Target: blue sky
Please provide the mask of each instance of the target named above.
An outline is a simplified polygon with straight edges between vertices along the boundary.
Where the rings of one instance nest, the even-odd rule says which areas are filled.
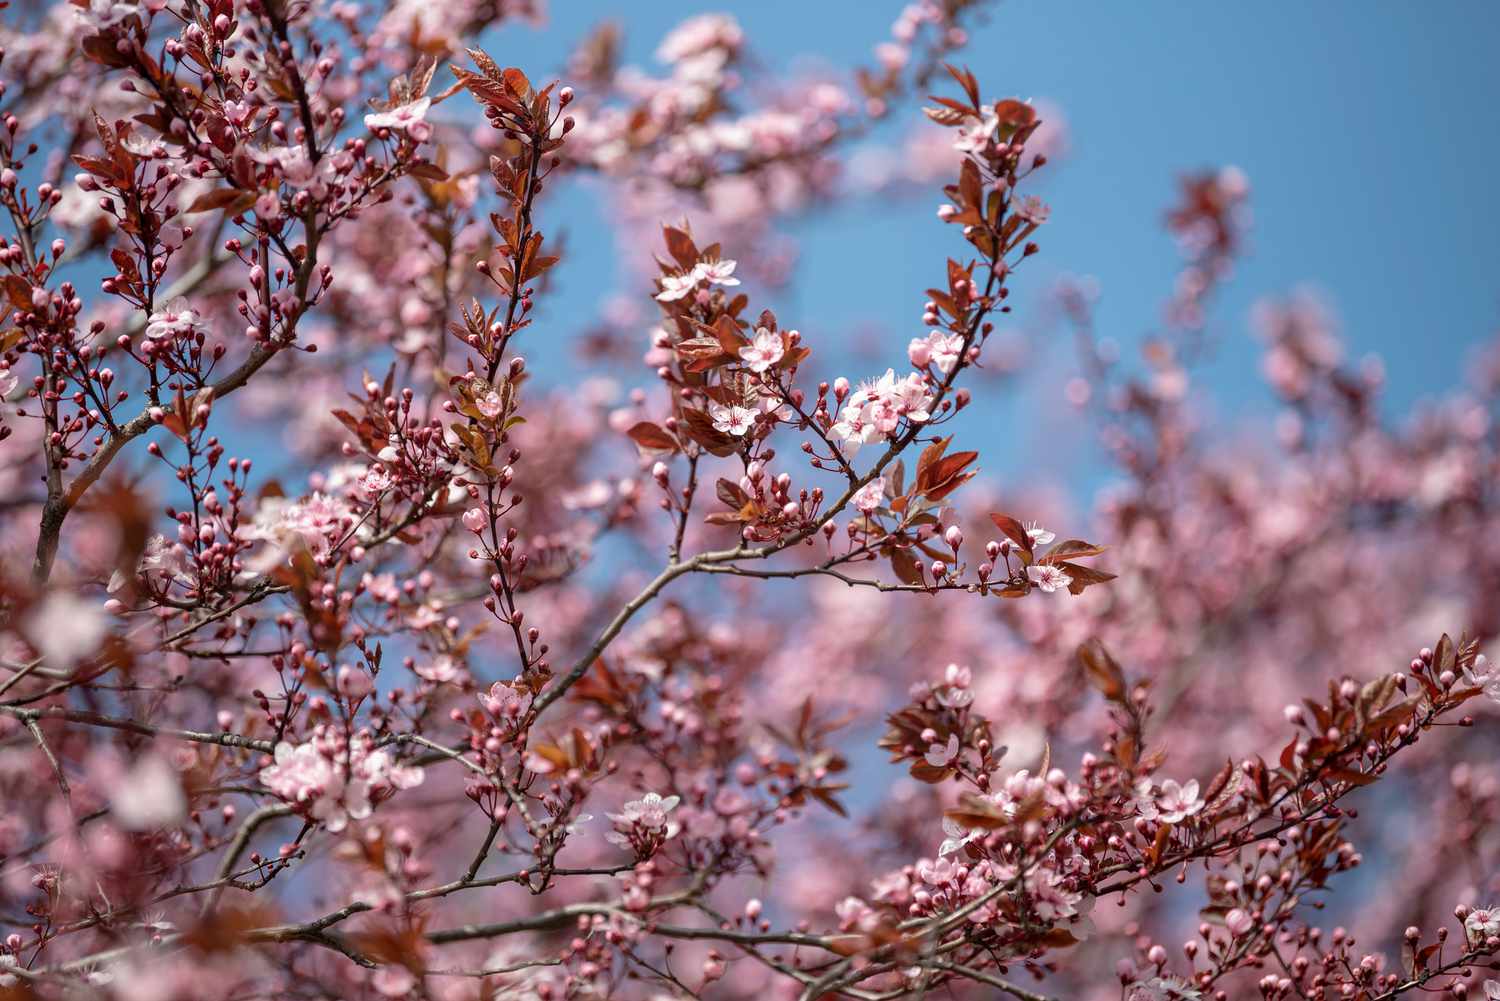
[[[996,6],[963,55],[993,96],[1035,97],[1059,104],[1067,119],[1070,152],[1045,184],[1053,212],[1036,266],[1018,284],[1021,319],[1037,313],[1036,295],[1062,274],[1092,275],[1101,285],[1100,332],[1129,344],[1153,329],[1180,259],[1160,223],[1179,173],[1204,166],[1236,164],[1250,177],[1254,220],[1249,252],[1213,316],[1224,346],[1201,374],[1229,426],[1268,407],[1247,316],[1255,299],[1311,285],[1336,309],[1351,357],[1376,352],[1388,363],[1388,411],[1398,413],[1447,389],[1500,319],[1495,223],[1500,217],[1500,191],[1489,179],[1500,145],[1493,102],[1499,90],[1500,6],[1480,2],[1191,4],[1179,2],[1086,3],[1075,0],[1009,0]],[[960,242],[933,218],[934,197],[860,205],[790,226],[803,245],[801,281],[781,302],[794,310],[784,321],[832,341],[872,321],[890,329],[889,362],[898,362],[915,324],[922,290]],[[663,0],[623,8],[602,0],[555,0],[545,29],[509,28],[484,42],[498,59],[526,66],[536,78],[561,66],[569,47],[597,20],[614,17],[624,26],[627,60],[645,66],[663,32],[689,14],[721,9],[739,18],[756,58],[770,67],[863,62],[901,7],[881,0],[765,0],[712,4]],[[608,244],[579,252],[559,276],[566,289],[593,287],[593,275],[613,272]],[[1038,401],[1025,396],[978,411],[978,423],[1024,419]],[[1073,361],[1062,339],[1045,357],[1052,392]],[[588,220],[588,197],[574,194],[552,217],[572,226]],[[553,302],[551,316],[563,332],[589,313]],[[1035,459],[1035,445],[999,461],[1000,469]],[[1066,479],[1094,479],[1082,455]]]

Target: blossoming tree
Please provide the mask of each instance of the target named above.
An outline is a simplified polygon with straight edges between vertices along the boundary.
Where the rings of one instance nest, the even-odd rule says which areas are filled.
[[[741,29],[726,15],[691,18],[660,43],[661,75],[617,64],[617,28],[589,34],[555,84],[467,47],[490,26],[543,13],[529,0],[315,4],[286,0],[75,0],[46,9],[13,5],[0,32],[0,397],[0,521],[0,994],[7,998],[857,998],[1392,998],[1417,991],[1500,998],[1500,876],[1499,678],[1479,649],[1500,627],[1500,464],[1494,425],[1500,364],[1408,424],[1381,420],[1378,370],[1344,365],[1329,316],[1304,298],[1262,307],[1268,375],[1287,408],[1272,445],[1225,452],[1195,420],[1189,388],[1211,301],[1239,251],[1247,182],[1231,169],[1188,178],[1169,218],[1187,261],[1143,370],[1132,372],[1095,333],[1087,288],[1060,290],[1082,372],[1062,393],[1091,418],[1123,481],[1081,531],[1039,495],[998,498],[974,476],[994,433],[959,417],[1013,365],[995,333],[1050,212],[1032,190],[1057,140],[1034,105],[990,94],[960,62],[975,0],[919,0],[853,78],[764,79],[752,90]],[[916,335],[866,379],[840,376],[837,351],[751,298],[790,279],[779,219],[858,192],[836,168],[877,119],[928,94],[925,124],[882,185],[940,185],[953,252],[912,289]],[[648,353],[624,398],[599,381],[569,386],[534,365],[566,258],[548,227],[549,193],[586,177],[608,191],[637,296],[607,307],[576,347],[598,361]]]

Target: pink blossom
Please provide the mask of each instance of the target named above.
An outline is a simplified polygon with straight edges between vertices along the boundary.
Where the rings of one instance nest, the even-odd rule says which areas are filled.
[[[669,817],[681,800],[675,795],[663,797],[654,792],[649,792],[639,799],[627,802],[619,814],[607,814],[615,829],[605,834],[606,840],[622,847],[631,848],[645,843],[658,844],[675,836],[680,826]]]
[[[191,334],[201,321],[196,311],[190,307],[185,299],[177,298],[168,303],[164,308],[151,314],[145,332],[147,337],[164,340]]]
[[[1148,820],[1158,820],[1163,823],[1176,824],[1202,810],[1205,805],[1204,801],[1198,798],[1199,786],[1196,779],[1180,785],[1176,781],[1168,779],[1162,782],[1159,791],[1154,791],[1150,779],[1142,779],[1136,786],[1135,806],[1139,815]]]
[[[366,731],[357,732],[346,746],[336,734],[319,729],[308,741],[298,744],[283,741],[275,745],[273,762],[260,770],[260,781],[269,791],[303,811],[335,833],[344,829],[349,821],[369,818],[375,803],[400,789],[411,788],[423,782],[422,768],[397,765],[385,750],[375,748],[373,739]]]
[[[986,107],[983,118],[968,122],[958,128],[953,147],[960,152],[973,154],[982,152],[993,140],[999,125],[999,116],[993,107]]]
[[[1130,984],[1126,990],[1126,1001],[1196,1001],[1203,997],[1202,993],[1191,985],[1175,978],[1153,977],[1146,980]]]
[[[364,118],[364,125],[373,131],[383,128],[406,131],[415,141],[424,141],[431,133],[431,128],[424,119],[431,105],[431,99],[424,97],[415,101],[394,107],[382,112],[367,114]]]
[[[1052,593],[1067,589],[1072,582],[1072,578],[1060,568],[1050,564],[1032,564],[1026,568],[1027,577],[1038,589],[1045,593]]]
[[[688,19],[674,29],[660,44],[656,51],[656,57],[664,62],[678,62],[711,50],[735,51],[743,43],[743,32],[734,17],[722,14],[705,14]]]
[[[21,632],[50,668],[66,671],[71,670],[78,662],[96,653],[109,630],[109,620],[100,604],[82,599],[69,591],[52,590],[24,618]]]
[[[1471,943],[1482,943],[1491,937],[1500,936],[1500,908],[1473,908],[1464,919],[1464,929]]]
[[[689,272],[681,275],[664,275],[659,279],[662,287],[661,291],[656,295],[656,299],[663,302],[668,302],[682,299],[694,290],[699,280],[695,272]]]
[[[1024,220],[1036,225],[1041,225],[1046,222],[1050,214],[1050,208],[1036,196],[1027,195],[1012,203],[1012,210]]]
[[[851,500],[856,509],[866,514],[873,512],[883,503],[886,481],[884,477],[877,477],[858,489]]]
[[[111,796],[111,815],[121,827],[133,831],[153,830],[173,826],[186,818],[187,801],[178,773],[161,754],[149,752],[140,757],[114,786]]]
[[[927,763],[934,767],[945,767],[951,763],[958,757],[959,749],[959,742],[957,734],[951,734],[946,743],[934,743],[930,744],[924,756]]]
[[[435,683],[443,683],[452,682],[458,679],[466,673],[455,659],[451,655],[444,654],[438,656],[428,663],[420,664],[414,668],[415,673],[425,680]]]
[[[746,435],[754,425],[757,411],[736,405],[724,405],[716,403],[709,403],[709,412],[714,428],[723,433],[738,437]]]
[[[1233,908],[1224,915],[1225,927],[1233,934],[1237,936],[1244,935],[1254,927],[1254,920],[1248,912],[1241,908]]]
[[[733,260],[721,259],[722,260],[702,261],[695,265],[692,274],[697,282],[706,281],[712,284],[718,284],[728,286],[736,286],[740,284],[740,280],[732,276],[737,266],[737,262]]]
[[[763,372],[780,361],[784,354],[784,348],[781,335],[763,327],[757,328],[750,344],[739,349],[739,357],[748,363],[751,370],[758,373]]]
[[[1034,522],[1026,526],[1026,532],[1033,546],[1044,546],[1048,545],[1056,539],[1056,534],[1041,527]]]

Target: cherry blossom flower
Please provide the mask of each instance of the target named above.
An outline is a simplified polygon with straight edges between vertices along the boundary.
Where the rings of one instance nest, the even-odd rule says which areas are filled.
[[[943,374],[949,374],[957,367],[962,358],[964,339],[962,335],[935,330],[928,333],[927,338],[913,338],[908,347],[908,356],[912,364],[919,368],[924,368],[930,364],[935,365]]]
[[[679,300],[685,297],[695,289],[699,279],[695,272],[689,272],[681,275],[665,275],[660,278],[662,289],[656,296],[657,301],[668,302]]]
[[[764,327],[756,328],[754,336],[750,344],[739,349],[739,357],[748,363],[753,372],[762,373],[780,361],[784,354],[784,348],[781,335],[773,332]]]
[[[1067,589],[1072,582],[1072,578],[1059,567],[1049,564],[1032,564],[1026,568],[1027,577],[1038,589],[1045,593],[1053,593]]]
[[[858,489],[851,500],[854,507],[863,513],[868,514],[880,507],[883,502],[886,483],[885,477],[877,477]]]
[[[830,429],[832,436],[840,441],[845,454],[852,454],[860,445],[887,439],[894,433],[903,419],[916,423],[923,423],[930,419],[929,409],[933,398],[925,380],[916,372],[899,379],[892,368],[874,382],[864,384],[851,395],[840,412],[840,419]]]
[[[336,833],[344,829],[349,821],[369,818],[375,803],[399,789],[413,788],[424,780],[422,768],[397,765],[384,749],[375,749],[373,739],[367,732],[357,732],[346,746],[341,746],[333,733],[318,730],[309,741],[298,744],[282,741],[275,746],[272,763],[260,769],[260,782],[271,792]]]
[[[1174,978],[1154,977],[1147,980],[1135,982],[1128,986],[1126,992],[1126,1001],[1196,1001],[1203,997],[1202,993],[1191,985]]]
[[[924,756],[927,763],[934,767],[945,767],[951,763],[959,756],[959,740],[957,734],[951,734],[946,743],[934,743],[930,744]]]
[[[95,29],[104,29],[112,26],[139,12],[138,4],[132,0],[88,0],[85,4],[75,7],[79,20],[86,25]]]
[[[1237,936],[1244,935],[1254,927],[1254,920],[1248,912],[1241,908],[1233,908],[1226,913],[1224,917],[1225,927],[1233,934]]]
[[[648,844],[654,850],[660,843],[675,836],[679,829],[678,823],[669,817],[681,799],[675,795],[663,797],[654,792],[648,792],[640,799],[627,802],[619,813],[606,814],[615,829],[605,834],[606,840],[621,847],[638,848]]]
[[[968,844],[983,837],[985,832],[980,828],[967,829],[950,818],[944,817],[942,823],[942,828],[946,836],[939,849],[939,856],[943,857],[955,853]]]
[[[999,127],[999,115],[993,107],[987,107],[983,118],[964,124],[957,129],[956,138],[953,144],[954,149],[963,153],[980,153],[992,142]]]
[[[415,101],[391,108],[385,111],[368,114],[364,117],[364,124],[371,130],[386,128],[406,131],[411,138],[419,142],[427,140],[431,133],[431,126],[424,120],[431,104],[431,99],[424,97]]]
[[[1026,526],[1026,532],[1033,546],[1044,546],[1048,545],[1054,541],[1056,537],[1054,533],[1043,528],[1033,522]]]
[[[1175,824],[1201,811],[1205,805],[1204,801],[1198,798],[1199,785],[1196,779],[1180,785],[1174,780],[1163,780],[1159,792],[1153,790],[1151,779],[1142,779],[1136,786],[1135,806],[1139,815],[1148,820],[1158,820],[1163,823]]]
[[[717,50],[735,51],[743,42],[743,33],[738,23],[733,17],[723,14],[705,14],[689,18],[676,27],[660,44],[655,53],[659,60],[669,63],[679,62],[708,51]]]
[[[264,572],[277,565],[300,548],[306,548],[314,557],[327,553],[336,542],[342,541],[354,525],[355,519],[346,500],[315,491],[307,497],[297,500],[273,497],[263,499],[252,523],[242,531],[243,538],[267,542],[269,546],[247,564],[251,569]]]
[[[177,298],[168,303],[164,308],[151,314],[145,332],[148,338],[163,340],[191,334],[200,322],[200,318],[197,312],[191,308],[185,299]]]
[[[431,662],[417,665],[414,669],[415,673],[425,680],[435,683],[443,683],[452,682],[468,674],[454,657],[444,654],[434,658]]]
[[[531,703],[531,695],[520,686],[496,681],[487,692],[480,693],[477,697],[484,710],[497,720],[513,724],[521,718]]]
[[[52,590],[36,607],[32,608],[23,621],[21,631],[27,640],[40,654],[48,666],[60,670],[70,670],[82,660],[96,653],[109,630],[109,619],[101,605],[81,598],[68,591]]]
[[[133,831],[153,830],[173,826],[186,818],[187,800],[178,774],[168,761],[159,754],[148,752],[137,759],[133,766],[114,785],[110,801],[113,818],[125,829]]]
[[[1481,689],[1491,699],[1500,702],[1500,670],[1496,670],[1484,654],[1479,654],[1471,666],[1465,668],[1462,676],[1464,685]]]
[[[1475,908],[1468,913],[1464,920],[1464,929],[1471,943],[1481,943],[1493,936],[1500,936],[1500,908]]]
[[[726,286],[736,286],[740,284],[740,279],[733,277],[737,264],[735,260],[722,259],[711,261],[703,261],[694,266],[692,274],[697,281],[706,281],[712,284],[718,284]]]
[[[742,437],[750,431],[754,424],[757,415],[757,411],[736,405],[724,405],[716,403],[709,403],[709,412],[714,428],[718,431],[738,437]]]
[[[1036,225],[1041,225],[1046,222],[1050,214],[1050,209],[1039,197],[1028,195],[1017,200],[1013,205],[1013,211],[1023,219]]]

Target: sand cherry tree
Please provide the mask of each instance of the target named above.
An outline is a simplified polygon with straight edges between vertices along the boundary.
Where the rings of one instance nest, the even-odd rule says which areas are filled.
[[[1196,418],[1193,367],[1215,337],[1211,308],[1242,247],[1248,181],[1232,168],[1187,177],[1168,221],[1187,259],[1138,373],[1095,332],[1089,289],[1070,283],[1055,294],[1079,350],[1079,376],[1051,392],[1090,420],[1121,478],[1091,517],[1062,510],[1033,484],[1001,494],[978,477],[981,455],[1012,435],[972,416],[1018,367],[999,335],[1051,212],[1038,190],[1055,143],[1036,104],[991,93],[961,63],[977,0],[915,0],[848,77],[762,77],[733,16],[694,16],[659,43],[654,71],[621,64],[618,27],[589,32],[556,80],[478,47],[489,28],[545,16],[536,0],[369,4],[263,0],[76,0],[5,7],[0,34],[0,483],[0,998],[262,998],[855,998],[1387,999],[1419,992],[1500,998],[1500,674],[1480,650],[1500,629],[1500,363],[1408,423],[1380,417],[1378,369],[1344,363],[1330,314],[1301,297],[1258,311],[1270,384],[1287,411],[1257,446],[1224,450]],[[928,94],[923,153],[905,178],[938,177],[951,249],[912,290],[912,323],[875,365],[852,370],[832,338],[754,300],[795,278],[780,219],[863,194],[838,168],[879,122]],[[551,195],[581,181],[603,189],[632,293],[571,340],[558,330],[569,262]],[[564,341],[590,362],[631,360],[628,393],[551,361]]]

